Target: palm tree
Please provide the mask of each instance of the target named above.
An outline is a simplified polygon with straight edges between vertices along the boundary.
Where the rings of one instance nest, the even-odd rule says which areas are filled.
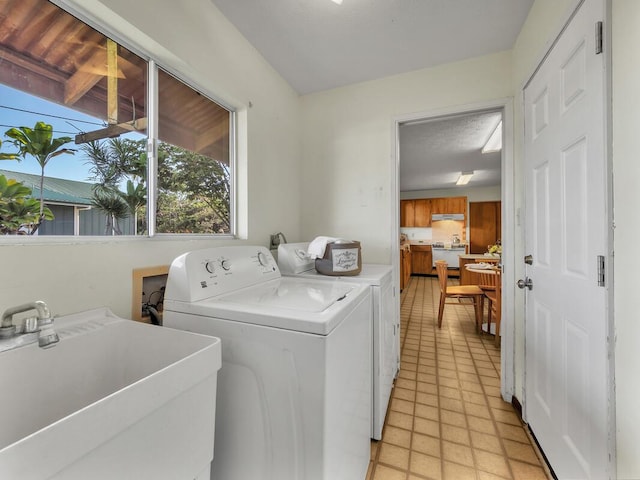
[[[105,214],[105,235],[121,235],[122,233],[119,227],[118,220],[126,218],[129,213],[129,207],[119,194],[116,192],[94,190],[91,200],[91,204],[96,208]]]
[[[126,188],[126,192],[118,192],[127,205],[130,213],[134,219],[134,234],[138,235],[138,214],[140,209],[146,205],[146,186],[142,183],[134,184],[131,180],[127,180]]]
[[[44,173],[47,163],[54,157],[67,153],[73,155],[76,150],[62,147],[63,145],[72,141],[71,137],[65,137],[53,138],[53,127],[45,122],[37,121],[33,129],[28,127],[11,128],[4,133],[19,150],[15,155],[18,160],[21,158],[25,159],[29,155],[35,158],[41,167],[40,186],[40,210],[38,220],[31,234],[35,232],[45,218],[44,211]]]
[[[0,160],[11,160],[16,159],[17,155],[14,153],[4,153],[0,152]],[[2,142],[0,139],[0,147],[2,146]]]
[[[93,188],[92,204],[107,215],[106,234],[110,229],[117,234],[121,233],[117,222],[118,218],[126,218],[126,214],[121,216],[122,210],[124,204],[134,221],[134,234],[138,233],[137,217],[140,210],[146,203],[146,156],[143,142],[117,138],[113,138],[102,142],[94,141],[82,146],[82,150],[87,156],[89,160],[91,178],[96,182]],[[120,190],[122,182],[126,179],[126,192]]]

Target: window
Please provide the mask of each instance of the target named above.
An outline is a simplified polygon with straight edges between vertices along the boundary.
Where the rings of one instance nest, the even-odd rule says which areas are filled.
[[[164,71],[158,70],[159,101],[158,148],[158,200],[156,229],[160,233],[229,233],[231,225],[230,216],[230,128],[231,116],[229,111],[200,94]]]
[[[231,234],[232,135],[233,113],[145,59],[97,31],[46,0],[23,0],[19,2],[0,2],[0,31],[7,32],[0,41],[0,154],[5,161],[0,162],[0,234],[61,235],[147,235],[151,233]],[[157,118],[149,118],[149,92],[157,92]],[[153,155],[148,155],[147,147],[154,144]]]

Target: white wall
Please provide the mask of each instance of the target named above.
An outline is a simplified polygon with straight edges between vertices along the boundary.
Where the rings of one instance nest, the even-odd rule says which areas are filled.
[[[640,41],[640,3],[636,0],[612,0],[613,64],[612,72],[613,98],[612,104],[613,126],[613,142],[614,217],[615,221],[614,240],[615,262],[615,363],[618,479],[640,479],[640,410],[637,405],[640,394],[640,377],[637,372],[640,365],[640,328],[637,283],[638,273],[640,269],[637,240],[640,236],[640,190],[637,185],[640,174],[640,162],[638,158],[638,139],[640,127]]]
[[[461,62],[413,72],[302,97],[303,133],[303,206],[302,233],[307,239],[322,234],[352,238],[362,241],[364,261],[374,263],[390,263],[392,258],[391,247],[392,218],[391,201],[392,170],[390,164],[393,121],[396,117],[418,112],[428,112],[445,107],[469,104],[511,96],[511,59],[509,51]]]
[[[74,6],[83,14],[109,24],[118,38],[151,52],[166,66],[191,77],[202,90],[238,109],[243,129],[240,133],[240,230],[246,242],[268,246],[270,233],[282,231],[294,238],[300,235],[300,130],[299,97],[228,22],[209,0],[178,2],[171,0],[67,0],[67,4]],[[118,315],[129,317],[131,309],[131,272],[133,268],[167,264],[176,256],[188,250],[235,242],[235,240],[196,240],[136,239],[80,243],[35,243],[15,244],[15,239],[0,239],[0,309],[37,299],[46,300],[55,314],[63,314],[108,304]]]

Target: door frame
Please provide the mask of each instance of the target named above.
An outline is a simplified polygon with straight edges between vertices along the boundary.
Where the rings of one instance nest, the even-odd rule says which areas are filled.
[[[400,229],[399,217],[400,199],[400,190],[399,183],[400,173],[399,128],[402,123],[421,120],[443,118],[455,115],[489,111],[501,111],[503,118],[503,145],[501,157],[502,180],[501,184],[503,260],[506,265],[515,265],[516,241],[520,241],[516,236],[517,223],[516,218],[514,145],[514,122],[513,99],[509,97],[469,104],[453,106],[397,116],[392,119],[391,134],[391,159],[390,164],[391,176],[391,241],[392,249],[391,256],[394,275],[394,285],[399,285],[400,247],[399,243]],[[511,402],[515,391],[515,340],[515,321],[516,317],[515,302],[515,268],[507,268],[503,275],[503,291],[501,335],[501,395],[505,401]],[[395,295],[398,303],[396,311],[399,311],[399,295]]]

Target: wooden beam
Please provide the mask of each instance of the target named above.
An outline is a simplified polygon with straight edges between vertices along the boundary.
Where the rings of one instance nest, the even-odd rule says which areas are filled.
[[[135,131],[144,131],[147,127],[147,118],[142,118],[132,122],[127,122],[109,125],[105,128],[81,134],[75,135],[75,144],[88,143],[97,140],[116,137],[124,133]]]
[[[30,58],[29,57],[4,46],[0,45],[0,58],[3,64],[2,69],[7,68],[5,64],[12,64],[56,82],[62,83],[66,80],[64,76],[54,69],[44,65]]]
[[[105,76],[111,77],[109,73],[109,63],[107,50],[103,47],[98,46],[90,57],[82,64],[78,66],[76,72],[67,79],[65,86],[65,96],[64,101],[66,105],[73,105]],[[116,46],[116,57],[117,57],[115,75],[118,78],[125,78],[123,71],[124,68],[131,75],[138,75],[141,69],[136,65],[122,58],[117,56],[117,44],[109,40]]]
[[[109,125],[114,125],[118,123],[118,62],[117,43],[107,37],[107,69],[108,73],[107,80],[107,120]]]
[[[69,105],[73,105],[92,88],[98,83],[103,76],[96,72],[104,71],[107,59],[106,51],[102,49],[98,49],[94,53],[81,68],[80,68],[69,78],[65,84],[64,104]]]

